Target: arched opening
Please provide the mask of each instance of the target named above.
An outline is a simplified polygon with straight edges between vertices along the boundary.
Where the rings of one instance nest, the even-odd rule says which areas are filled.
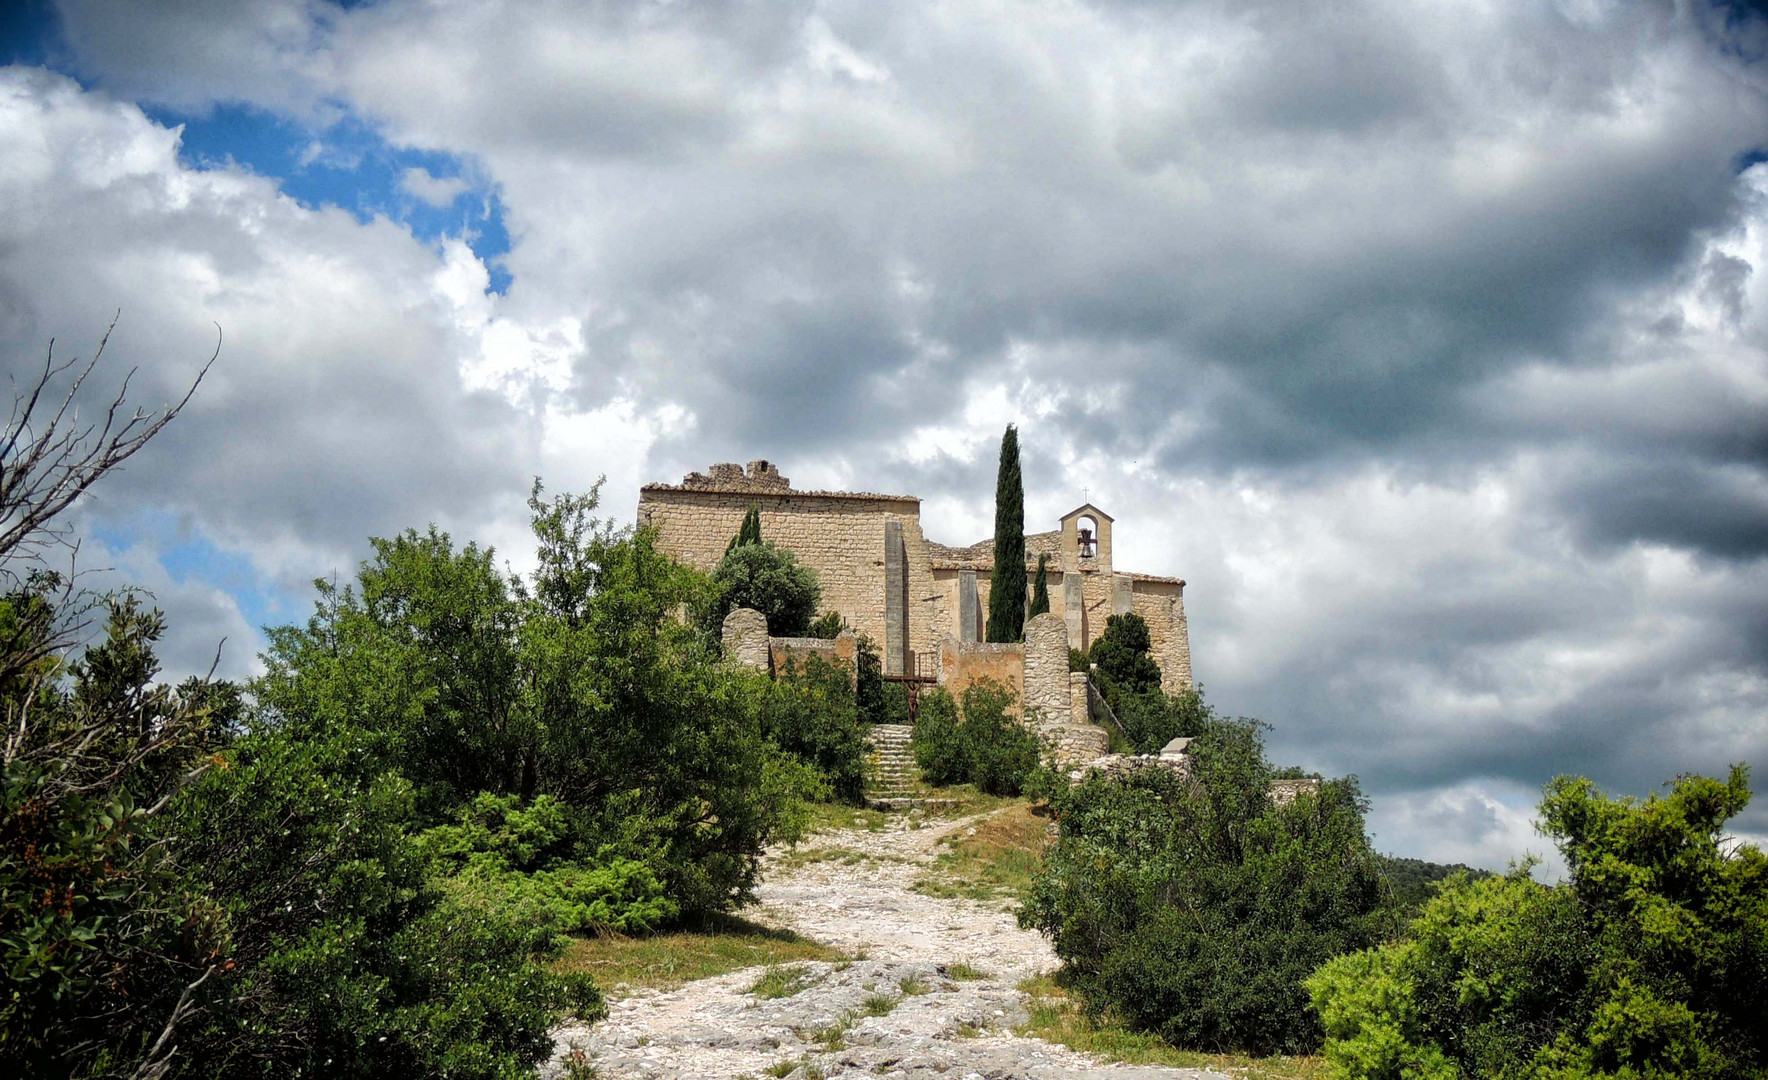
[[[1089,559],[1097,557],[1098,535],[1098,528],[1096,520],[1089,514],[1078,519],[1077,526],[1078,558]]]

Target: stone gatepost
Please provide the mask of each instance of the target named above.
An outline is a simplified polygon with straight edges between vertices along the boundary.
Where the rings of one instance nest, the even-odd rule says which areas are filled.
[[[1067,634],[1073,648],[1084,650],[1088,647],[1087,628],[1083,582],[1080,572],[1069,572],[1065,570],[1063,577],[1064,617]]]
[[[1026,622],[1024,628],[1024,665],[1023,688],[1025,715],[1028,722],[1038,728],[1067,722],[1071,712],[1068,660],[1068,637],[1064,619],[1046,611]]]
[[[960,571],[958,579],[958,609],[959,641],[965,643],[975,643],[981,640],[981,624],[977,574],[972,570]]]
[[[765,672],[770,669],[770,644],[765,616],[759,610],[738,607],[729,613],[722,624],[721,637],[725,655],[731,662]]]

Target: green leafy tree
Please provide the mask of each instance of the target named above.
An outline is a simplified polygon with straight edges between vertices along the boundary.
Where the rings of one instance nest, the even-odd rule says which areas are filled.
[[[1197,687],[1168,695],[1156,689],[1138,693],[1118,694],[1112,711],[1135,753],[1142,754],[1157,753],[1174,738],[1193,738],[1206,734],[1215,719],[1214,709],[1205,701],[1201,688]]]
[[[228,928],[222,911],[179,871],[166,821],[168,802],[206,770],[216,730],[202,704],[150,682],[158,670],[153,646],[164,630],[164,619],[128,596],[109,601],[105,636],[70,666],[58,657],[57,579],[39,577],[34,584],[0,600],[0,647],[11,661],[3,686],[8,732],[0,789],[0,967],[8,978],[0,1003],[0,1073],[48,1077],[99,1075],[115,1070],[160,1072],[172,1064],[159,1035],[178,1031],[204,999],[204,985],[224,967]]]
[[[1532,1080],[1656,1080],[1687,1076],[1757,1080],[1768,1074],[1768,1038],[1760,1019],[1768,1010],[1768,860],[1757,848],[1727,839],[1725,826],[1750,800],[1746,770],[1737,765],[1726,780],[1686,775],[1646,800],[1606,796],[1585,778],[1561,777],[1549,784],[1540,807],[1541,830],[1556,841],[1571,874],[1567,884],[1547,887],[1530,879],[1528,862],[1504,877],[1451,876],[1411,924],[1405,942],[1334,959],[1308,982],[1313,1001],[1327,1028],[1326,1055],[1339,1075],[1357,1080],[1422,1075],[1490,1075]]]
[[[1022,641],[1026,606],[1023,488],[1016,427],[1008,424],[1001,443],[996,490],[993,562],[990,585],[986,641],[998,643]]]
[[[718,628],[731,610],[742,606],[758,610],[766,617],[769,635],[779,637],[804,636],[812,624],[821,596],[820,584],[813,569],[797,562],[791,552],[764,542],[736,546],[723,559],[712,575],[712,583],[715,589],[706,625]]]
[[[1031,601],[1026,617],[1027,621],[1050,611],[1047,573],[1048,553],[1039,553]]]
[[[1160,689],[1161,674],[1158,664],[1150,654],[1152,644],[1148,626],[1142,617],[1133,613],[1108,616],[1104,631],[1088,652],[1088,656],[1105,687],[1108,700],[1119,694],[1134,694]]]
[[[430,532],[377,542],[353,589],[321,584],[316,614],[306,627],[272,630],[265,676],[253,685],[259,703],[289,732],[313,738],[342,729],[360,733],[364,776],[391,770],[413,782],[420,824],[442,825],[478,793],[553,796],[572,808],[578,846],[586,859],[603,850],[651,866],[684,914],[727,909],[750,896],[766,844],[793,835],[802,820],[801,798],[820,789],[812,772],[764,736],[755,692],[747,679],[717,663],[702,636],[675,614],[705,604],[713,589],[706,578],[657,551],[650,531],[621,532],[594,518],[595,493],[542,500],[538,484],[530,502],[539,553],[538,568],[526,582],[498,577],[489,550],[455,548],[445,533]]]
[[[883,663],[875,644],[868,636],[860,635],[856,643],[855,676],[854,684],[857,708],[860,722],[871,723],[887,722],[886,683],[883,676]]]
[[[1320,1045],[1321,1030],[1301,983],[1324,959],[1380,941],[1393,924],[1383,911],[1384,886],[1362,825],[1367,806],[1353,779],[1329,781],[1281,808],[1270,801],[1273,770],[1264,757],[1257,723],[1216,721],[1193,747],[1191,779],[1149,767],[1117,781],[1094,775],[1051,799],[1061,830],[1034,882],[1021,922],[1046,932],[1085,1006],[1095,1015],[1106,1013],[1188,1049],[1266,1053],[1304,1053]]]
[[[939,686],[920,696],[914,727],[911,734],[911,746],[918,766],[928,783],[939,786],[968,782],[972,769],[968,747],[962,736],[957,702],[944,686]]]

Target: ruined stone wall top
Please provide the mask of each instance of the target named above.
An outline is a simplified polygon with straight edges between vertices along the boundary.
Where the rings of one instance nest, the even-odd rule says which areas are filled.
[[[725,492],[732,493],[787,494],[814,497],[833,497],[853,499],[877,499],[919,503],[918,497],[856,492],[801,491],[791,488],[790,479],[781,475],[776,465],[764,459],[755,459],[745,466],[734,463],[715,463],[704,473],[696,471],[686,474],[680,484],[648,484],[641,488],[641,503],[647,491]]]

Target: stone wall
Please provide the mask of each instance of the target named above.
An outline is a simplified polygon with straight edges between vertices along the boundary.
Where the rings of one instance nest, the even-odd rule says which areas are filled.
[[[813,657],[829,664],[844,667],[852,680],[857,677],[857,637],[853,632],[845,630],[834,639],[783,637],[772,637],[767,640],[773,672],[781,675],[791,668],[803,670]]]
[[[1302,794],[1317,795],[1320,790],[1321,783],[1319,779],[1305,778],[1307,779],[1277,780],[1271,782],[1270,793],[1272,804],[1279,807],[1285,806],[1293,802]]]
[[[1144,619],[1150,630],[1151,652],[1162,670],[1162,687],[1169,693],[1191,688],[1192,683],[1187,629],[1184,616],[1182,586],[1175,582],[1137,581],[1133,597],[1133,611]]]
[[[1014,694],[1017,709],[1024,699],[1025,652],[1022,644],[961,643],[955,636],[948,635],[940,642],[938,683],[946,688],[961,706],[964,689],[983,678],[990,678],[1002,684]]]
[[[822,588],[821,612],[839,611],[853,629],[873,639],[883,654],[888,643],[885,621],[885,522],[899,521],[906,558],[909,647],[912,652],[933,652],[950,616],[933,583],[927,546],[919,524],[919,500],[904,496],[789,492],[735,486],[731,488],[651,485],[641,490],[637,523],[657,530],[658,549],[705,572],[716,568],[750,504],[758,507],[764,540],[793,552],[798,560],[816,571]]]
[[[1069,722],[1072,711],[1069,681],[1067,632],[1062,618],[1054,613],[1045,613],[1030,620],[1025,624],[1023,681],[1025,716],[1037,727]]]
[[[735,608],[723,621],[721,636],[725,657],[732,662],[763,671],[770,670],[770,646],[765,617],[761,612],[748,608]]]
[[[1094,761],[1107,754],[1109,746],[1109,736],[1105,729],[1096,725],[1066,723],[1045,727],[1039,730],[1039,737],[1052,749],[1057,765],[1072,767]]]

